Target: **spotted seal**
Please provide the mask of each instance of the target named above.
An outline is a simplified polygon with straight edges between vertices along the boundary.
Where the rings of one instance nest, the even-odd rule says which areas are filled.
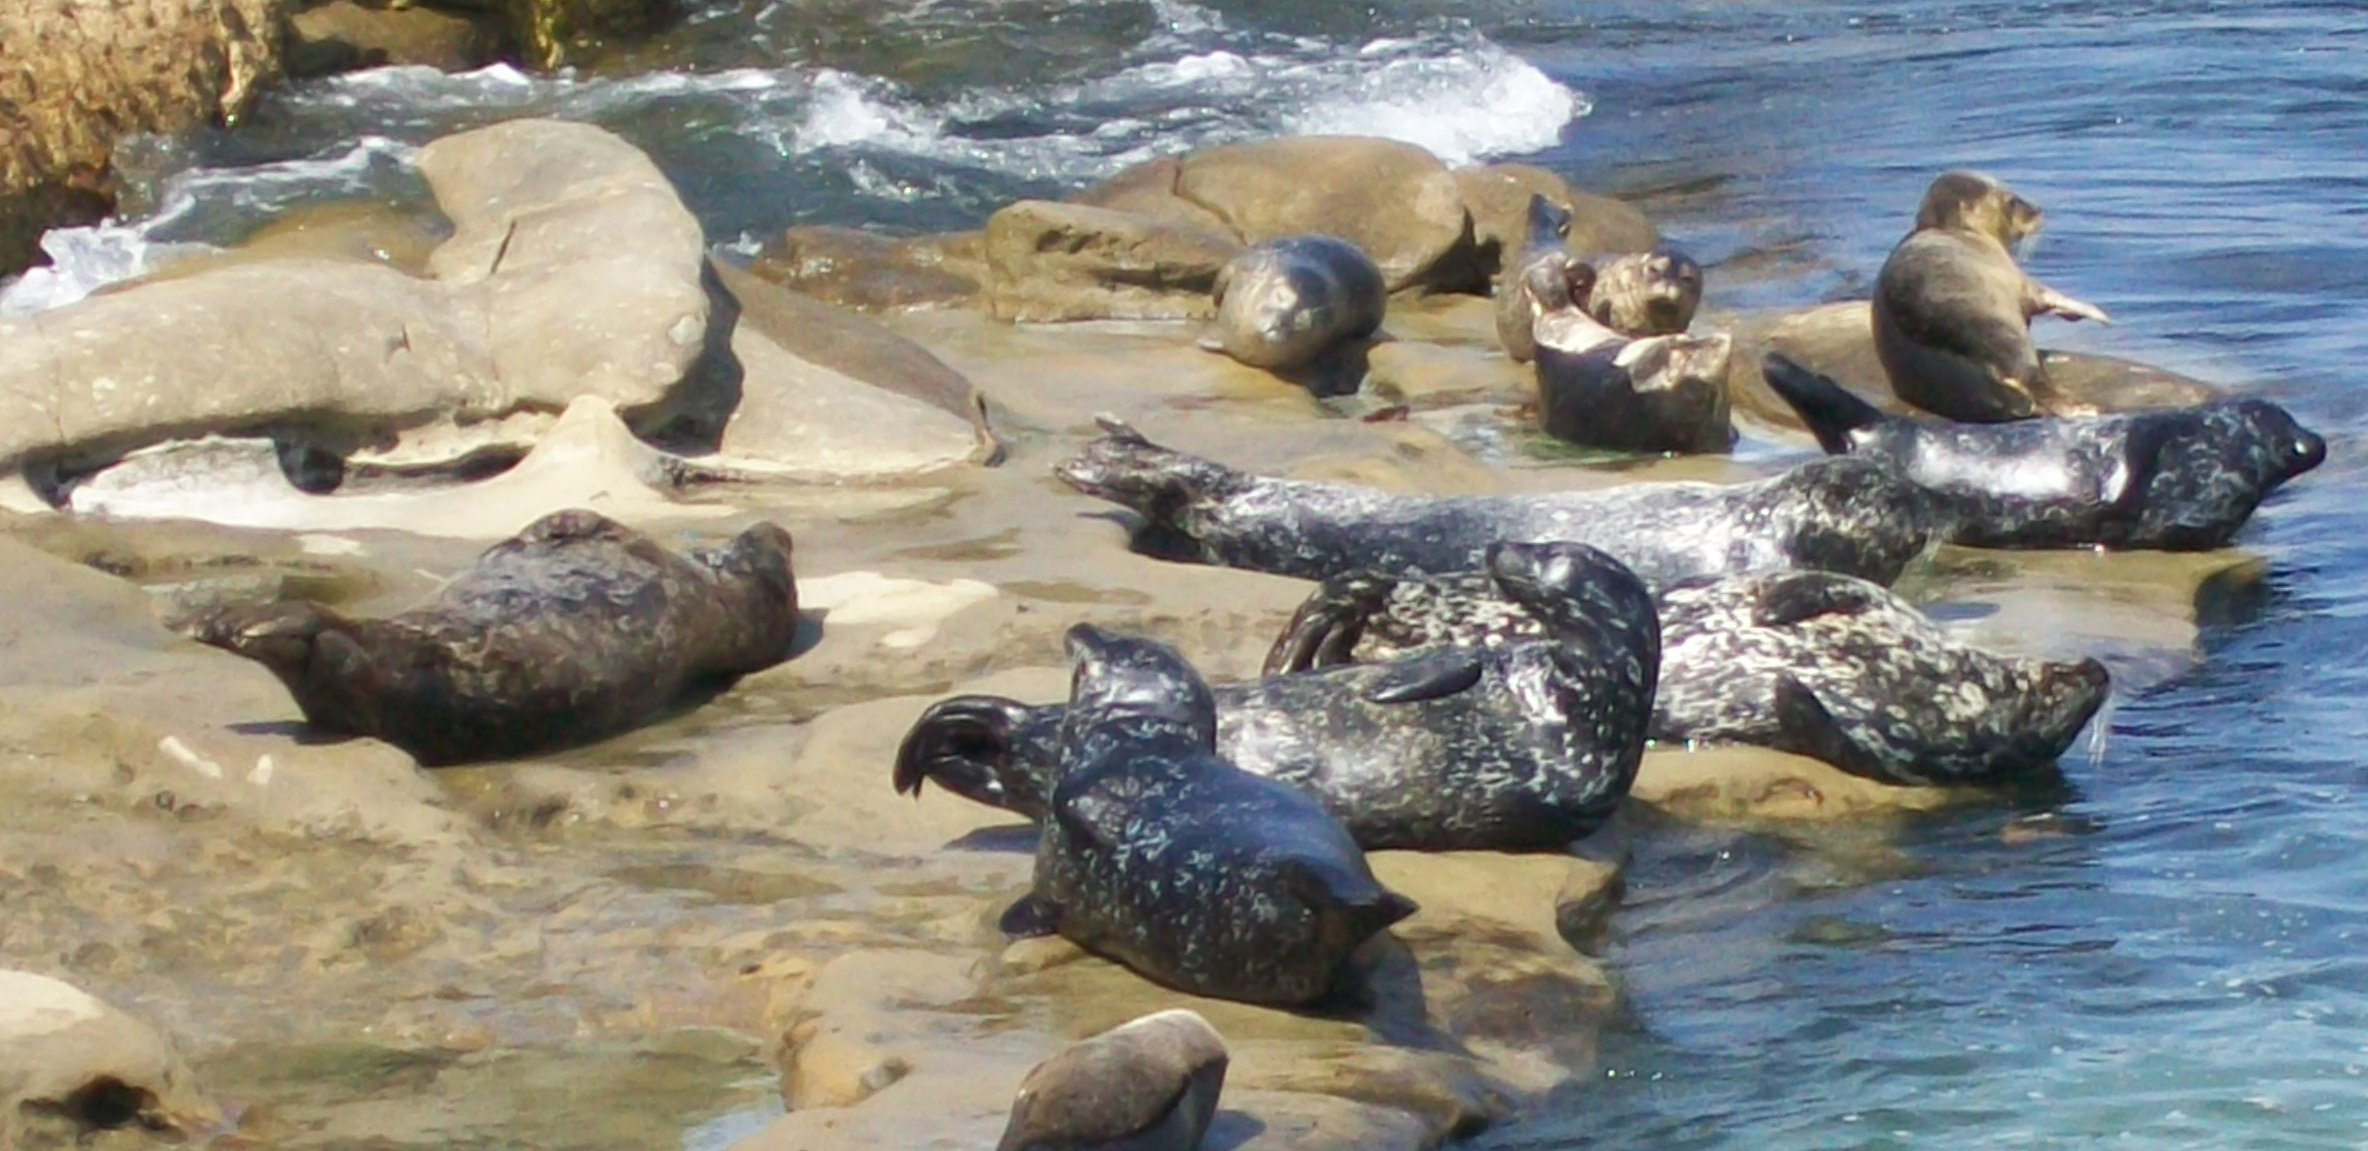
[[[2055,390],[2028,332],[2031,318],[2044,314],[2106,322],[2105,311],[2041,284],[2017,266],[2011,247],[2036,232],[2043,219],[2040,209],[1985,173],[1954,169],[1936,178],[1924,194],[1913,230],[1894,247],[1879,273],[1871,310],[1875,350],[1897,396],[1909,403],[1940,416],[1967,422],[2002,422],[2046,412],[2074,413],[2082,409]]]
[[[1073,676],[1070,704],[1059,727],[1061,773],[1041,824],[1032,891],[1006,910],[1001,926],[1014,937],[1058,933],[1089,951],[1114,959],[1158,983],[1197,994],[1282,1006],[1308,1005],[1332,993],[1350,956],[1365,940],[1416,910],[1416,904],[1379,884],[1350,834],[1312,796],[1290,785],[1245,772],[1216,754],[1217,710],[1208,685],[1182,657],[1164,644],[1077,624],[1066,635]]]
[[[1631,484],[1605,490],[1500,496],[1445,497],[1389,494],[1357,485],[1261,478],[1155,444],[1119,420],[1102,417],[1103,435],[1054,470],[1070,487],[1133,509],[1145,519],[1135,545],[1148,553],[1311,579],[1367,568],[1396,573],[1478,570],[1490,544],[1500,541],[1572,540],[1603,548],[1654,586],[1700,575],[1800,568],[1837,571],[1889,583],[1924,549],[1931,535],[1930,497],[1883,465],[1845,457],[1812,461],[1774,478],[1736,485],[1693,483]]]
[[[2250,398],[2147,412],[2081,417],[2043,417],[2003,424],[1951,424],[1887,415],[1835,382],[1774,352],[1764,358],[1763,377],[1798,413],[1826,451],[1883,460],[1935,495],[1949,541],[1972,546],[2007,548],[2105,547],[2201,550],[2224,546],[2274,489],[2324,462],[2326,443],[2275,404]]]
[[[1430,651],[1381,666],[1356,666],[1217,687],[1219,752],[1241,768],[1293,784],[1322,802],[1365,849],[1526,850],[1559,848],[1594,831],[1627,793],[1642,754],[1659,662],[1658,626],[1648,589],[1617,560],[1584,544],[1501,544],[1488,555],[1488,579],[1505,610],[1528,616],[1528,640],[1515,644]],[[1062,709],[973,694],[939,702],[921,717],[900,746],[894,779],[899,790],[918,795],[924,779],[974,800],[1037,818],[1060,767],[1053,744]]]
[[[798,622],[791,538],[774,524],[756,524],[722,547],[677,556],[641,533],[590,510],[552,512],[490,549],[425,605],[384,619],[352,619],[322,605],[295,601],[228,609],[195,622],[193,637],[262,663],[287,686],[311,726],[322,731],[382,738],[431,765],[514,756],[602,738],[648,722],[693,695],[787,658]]]
[[[1379,329],[1386,313],[1386,285],[1376,264],[1354,243],[1329,234],[1285,236],[1254,245],[1221,266],[1214,284],[1216,315],[1213,334],[1201,341],[1202,346],[1301,383],[1320,394],[1353,393],[1363,378],[1362,343]]]
[[[1682,333],[1688,329],[1702,297],[1704,278],[1701,266],[1674,245],[1662,244],[1643,252],[1607,253],[1581,258],[1564,247],[1572,224],[1571,210],[1533,193],[1527,207],[1527,231],[1523,246],[1507,256],[1492,286],[1496,330],[1509,358],[1520,364],[1535,357],[1535,324],[1544,311],[1573,305],[1622,336],[1635,338]],[[1576,281],[1573,265],[1584,265],[1593,274],[1582,282]],[[1539,293],[1526,287],[1534,278],[1545,291]]]
[[[1727,379],[1733,344],[1728,335],[1657,335],[1631,339],[1576,305],[1596,276],[1590,265],[1575,263],[1533,265],[1521,290],[1535,301],[1534,368],[1541,422],[1548,434],[1572,443],[1627,451],[1715,453],[1729,450],[1735,438]]]
[[[1873,583],[1832,573],[1792,572],[1694,581],[1665,590],[1658,601],[1663,641],[1663,667],[1651,725],[1652,739],[1665,743],[1730,742],[1772,747],[1818,758],[1861,776],[1902,784],[1973,783],[2005,779],[2056,760],[2101,705],[2109,687],[2106,669],[2094,659],[2066,662],[2000,656],[1955,641],[1905,601]],[[1400,579],[1367,574],[1330,580],[1312,594],[1276,642],[1266,664],[1270,674],[1333,666],[1355,659],[1389,659],[1434,645],[1527,642],[1538,632],[1530,616],[1470,573]]]
[[[1031,1070],[1016,1093],[1007,1125],[995,1151],[1193,1151],[1213,1118],[1230,1058],[1221,1036],[1200,1014],[1180,1007],[1143,1016],[1076,1043]]]

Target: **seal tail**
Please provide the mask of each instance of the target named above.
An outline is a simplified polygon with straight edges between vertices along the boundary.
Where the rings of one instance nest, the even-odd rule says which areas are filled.
[[[1763,377],[1771,388],[1796,411],[1827,453],[1838,455],[1851,451],[1851,433],[1874,426],[1888,417],[1882,411],[1847,390],[1831,378],[1811,370],[1779,352],[1770,352],[1763,357]]]
[[[1052,761],[1033,745],[1041,735],[1040,710],[1002,696],[966,695],[945,699],[925,710],[901,742],[894,763],[893,782],[897,792],[919,798],[924,780],[934,781],[943,789],[974,801],[1040,819],[1048,790],[1037,768]]]
[[[1269,651],[1261,672],[1269,677],[1357,662],[1354,651],[1373,615],[1379,612],[1395,579],[1379,573],[1355,573],[1329,578],[1301,605]]]

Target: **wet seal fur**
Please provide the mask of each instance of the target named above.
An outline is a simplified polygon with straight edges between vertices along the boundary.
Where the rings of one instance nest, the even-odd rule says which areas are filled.
[[[1900,597],[1866,581],[1825,573],[1783,573],[1694,582],[1667,590],[1659,600],[1664,662],[1650,733],[1664,743],[1723,742],[1772,747],[1820,759],[1858,775],[1898,785],[2002,782],[2041,768],[2060,756],[2108,696],[2108,671],[2094,659],[2066,662],[2001,656],[1955,641]],[[1278,639],[1266,664],[1270,673],[1325,667],[1356,659],[1389,659],[1430,645],[1529,642],[1536,627],[1470,573],[1396,581],[1368,575],[1329,581],[1310,597]]]
[[[229,609],[196,622],[193,637],[262,663],[287,686],[311,726],[324,732],[381,738],[431,765],[516,756],[596,740],[647,723],[696,695],[788,658],[798,621],[791,538],[775,524],[759,523],[721,547],[676,555],[637,531],[590,510],[574,509],[549,514],[486,552],[426,605],[384,619],[352,619],[321,605],[297,601]]]
[[[1570,210],[1534,193],[1527,207],[1527,233],[1522,247],[1507,257],[1492,287],[1497,334],[1509,358],[1520,364],[1535,359],[1537,321],[1544,310],[1577,302],[1585,313],[1622,336],[1636,338],[1686,332],[1700,303],[1704,280],[1702,269],[1688,254],[1666,243],[1644,252],[1600,254],[1581,258],[1564,247],[1573,220]],[[1566,291],[1549,295],[1545,302],[1524,290],[1533,275],[1568,284],[1574,279],[1572,265],[1585,265],[1594,273],[1574,295]]]
[[[995,1151],[1190,1151],[1198,1146],[1214,1116],[1230,1058],[1221,1036],[1200,1014],[1179,1007],[1142,1016],[1074,1044],[1031,1070],[1017,1091],[1007,1125]]]
[[[1659,626],[1648,590],[1625,566],[1595,548],[1562,543],[1501,545],[1490,553],[1488,581],[1501,609],[1525,617],[1524,640],[1420,652],[1390,663],[1268,678],[1214,688],[1221,756],[1244,769],[1292,784],[1321,801],[1364,849],[1473,850],[1556,850],[1597,830],[1630,789],[1642,755],[1659,667]],[[1055,745],[1062,707],[1033,707],[1001,697],[974,695],[945,699],[925,712],[899,746],[896,787],[917,796],[925,779],[979,802],[1039,819],[1061,769]]]
[[[1356,392],[1365,374],[1365,342],[1379,330],[1387,308],[1386,284],[1376,264],[1352,242],[1330,235],[1312,234],[1277,238],[1254,245],[1219,268],[1214,285],[1216,312],[1213,334],[1201,341],[1202,346],[1305,385],[1320,396]]]
[[[1001,926],[1014,937],[1058,933],[1088,951],[1116,960],[1157,983],[1192,993],[1276,1006],[1306,1006],[1328,997],[1340,982],[1350,956],[1364,941],[1416,910],[1415,903],[1381,886],[1345,829],[1314,798],[1292,786],[1245,772],[1217,755],[1217,708],[1205,680],[1165,644],[1078,624],[1067,635],[1074,684],[1058,740],[1062,772],[1042,821],[1032,891],[1006,910]]]
[[[1718,453],[1729,450],[1735,438],[1728,381],[1733,342],[1728,335],[1655,335],[1632,339],[1575,305],[1597,280],[1594,270],[1583,262],[1558,265],[1542,263],[1531,268],[1521,290],[1533,301],[1535,376],[1542,425],[1549,434],[1571,443],[1636,452]]]
[[[1121,421],[1105,416],[1098,421],[1105,434],[1053,470],[1072,488],[1131,508],[1145,519],[1135,545],[1150,554],[1318,580],[1361,569],[1399,574],[1479,570],[1492,543],[1567,540],[1602,548],[1655,587],[1693,577],[1763,570],[1827,569],[1890,584],[1931,540],[1930,496],[1881,463],[1847,458],[1815,460],[1770,479],[1735,485],[1695,483],[1634,484],[1598,491],[1463,497],[1397,495],[1349,484],[1275,479],[1251,475],[1152,443]]]
[[[1826,377],[1772,352],[1764,359],[1763,374],[1770,387],[1794,408],[1827,452],[1883,460],[1936,496],[1949,541],[1977,547],[2018,548],[2104,547],[2204,550],[2227,544],[2271,491],[2324,462],[2326,443],[2275,404],[2251,398],[2157,411],[2083,417],[2043,417],[2003,424],[1948,424],[1885,414]]]
[[[2000,422],[2043,413],[2094,414],[2057,392],[2029,335],[2030,318],[2043,314],[2108,322],[2104,310],[2056,291],[2028,276],[2015,262],[2012,246],[2039,230],[2043,212],[1987,174],[1954,169],[1936,178],[1924,194],[1913,230],[1896,245],[1880,271],[1871,306],[1874,347],[1895,393],[1904,401],[1938,415],[1965,422]]]

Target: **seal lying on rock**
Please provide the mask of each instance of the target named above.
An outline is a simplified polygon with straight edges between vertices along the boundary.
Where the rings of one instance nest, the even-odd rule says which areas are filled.
[[[1654,586],[1692,577],[1761,570],[1826,569],[1889,583],[1924,549],[1932,533],[1929,496],[1884,465],[1846,458],[1813,461],[1774,478],[1729,486],[1698,483],[1633,484],[1599,491],[1464,497],[1397,495],[1355,485],[1260,478],[1152,443],[1124,423],[1103,416],[1104,435],[1054,473],[1081,492],[1128,506],[1146,519],[1135,544],[1148,553],[1317,580],[1357,570],[1409,573],[1477,570],[1495,541],[1580,541],[1606,550]]]
[[[2049,288],[2022,272],[2010,248],[2040,228],[2042,211],[1987,174],[1955,169],[1936,178],[1925,193],[1912,231],[1896,245],[1880,271],[1871,307],[1875,350],[1896,394],[1906,402],[1947,418],[1971,422],[1997,422],[2024,418],[2046,411],[2070,413],[2079,409],[2055,391],[2028,333],[2030,318],[2043,314],[2107,322],[2105,311]]]
[[[1727,336],[1656,335],[1633,339],[1609,327],[1574,302],[1585,297],[1596,273],[1588,265],[1576,262],[1559,266],[1543,263],[1533,266],[1521,290],[1534,301],[1535,374],[1542,426],[1549,434],[1571,443],[1636,452],[1724,452],[1735,440],[1727,380],[1733,341]]]
[[[1228,1054],[1220,1034],[1195,1011],[1179,1008],[1143,1016],[1075,1044],[1034,1068],[1019,1087],[998,1151],[1193,1151],[1213,1119],[1228,1065]]]
[[[1535,323],[1545,311],[1574,304],[1599,323],[1628,338],[1682,333],[1689,327],[1701,299],[1704,279],[1700,266],[1682,251],[1663,243],[1648,251],[1579,258],[1564,247],[1572,222],[1572,211],[1534,193],[1528,203],[1528,233],[1523,247],[1508,255],[1493,286],[1496,330],[1510,360],[1527,363],[1535,357]],[[1592,277],[1578,283],[1573,265],[1592,268]],[[1525,289],[1535,276],[1541,285],[1557,285],[1541,293]]]
[[[640,533],[589,510],[575,509],[549,514],[487,552],[424,606],[384,619],[349,619],[322,605],[288,602],[231,609],[197,622],[194,638],[261,662],[286,684],[310,724],[321,731],[382,738],[430,765],[513,756],[602,738],[649,722],[689,695],[786,659],[799,621],[790,536],[772,523],[755,524],[723,547],[677,556]]]
[[[1348,833],[1312,796],[1286,784],[1248,773],[1218,757],[1216,706],[1205,680],[1174,650],[1152,640],[1123,637],[1080,623],[1066,637],[1074,669],[1071,702],[1060,726],[1061,779],[1052,792],[1039,840],[1032,891],[1005,912],[1001,925],[1014,937],[1058,933],[1087,950],[1114,959],[1158,983],[1197,994],[1284,1007],[1309,1004],[1332,993],[1350,956],[1367,938],[1417,910],[1413,902],[1382,887]]]
[[[1499,544],[1487,557],[1494,604],[1524,617],[1524,642],[1429,651],[1392,663],[1265,679],[1215,688],[1220,754],[1243,769],[1290,783],[1316,797],[1366,849],[1523,850],[1559,848],[1596,830],[1630,789],[1642,753],[1659,661],[1658,627],[1651,598],[1642,582],[1610,556],[1582,544]],[[1062,709],[976,694],[944,700],[924,713],[900,746],[894,779],[899,790],[918,795],[924,778],[971,799],[1039,818],[1061,767],[1054,746]]]
[[[1831,380],[1772,352],[1763,361],[1763,377],[1799,414],[1827,452],[1883,460],[1935,495],[1949,541],[1978,547],[2031,548],[2093,546],[2203,550],[2225,545],[2271,491],[2324,462],[2326,443],[2275,404],[2249,398],[2168,410],[2088,417],[2039,418],[1998,425],[1946,424],[1887,415]]]
[[[1226,263],[1217,274],[1213,292],[1217,310],[1214,333],[1201,342],[1204,347],[1305,384],[1320,395],[1354,392],[1364,375],[1360,344],[1379,329],[1386,311],[1385,281],[1373,261],[1351,242],[1330,235],[1312,234],[1277,238],[1256,245]]]
[[[1867,581],[1828,573],[1796,572],[1694,582],[1669,589],[1659,599],[1664,658],[1650,733],[1657,742],[1742,742],[1810,755],[1865,777],[1906,784],[1983,782],[2010,777],[2056,760],[2106,698],[2107,670],[2093,659],[2073,663],[2002,657],[1956,642],[1903,600]],[[1532,615],[1506,602],[1474,572],[1417,579],[1395,579],[1367,574],[1329,580],[1299,610],[1267,658],[1269,674],[1334,666],[1353,659],[1391,659],[1438,644],[1526,643],[1539,633]]]

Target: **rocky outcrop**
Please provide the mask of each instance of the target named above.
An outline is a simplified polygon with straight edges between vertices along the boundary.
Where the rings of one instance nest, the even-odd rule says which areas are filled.
[[[541,68],[555,68],[581,63],[605,48],[639,39],[660,31],[682,15],[681,0],[451,0],[443,6],[454,8],[480,7],[497,4],[507,18],[525,64]]]
[[[1473,220],[1474,241],[1469,276],[1458,289],[1484,293],[1504,258],[1522,247],[1528,231],[1528,203],[1534,194],[1571,211],[1571,224],[1564,246],[1575,255],[1644,252],[1661,242],[1659,231],[1640,210],[1620,200],[1576,189],[1554,173],[1530,164],[1506,163],[1456,169],[1457,188]]]
[[[507,26],[497,13],[440,10],[422,6],[373,6],[353,0],[332,0],[294,14],[288,22],[287,69],[292,76],[305,77],[373,67],[416,65],[456,72],[478,68],[514,54]]]
[[[829,303],[870,311],[967,304],[979,292],[985,272],[978,255],[979,239],[977,232],[895,239],[854,228],[826,225],[798,225],[773,238],[750,264],[750,270],[760,277]]]
[[[1203,319],[1214,314],[1213,291],[1218,270],[1244,247],[1229,234],[1141,215],[1075,204],[1023,199],[990,216],[985,232],[988,309],[997,318],[1021,322],[1061,321],[1083,319]]]
[[[148,1132],[177,1141],[221,1127],[224,1118],[177,1052],[150,1027],[65,982],[24,971],[0,969],[0,1145],[20,1151],[44,1151],[82,1146],[100,1132],[124,1129]]]

